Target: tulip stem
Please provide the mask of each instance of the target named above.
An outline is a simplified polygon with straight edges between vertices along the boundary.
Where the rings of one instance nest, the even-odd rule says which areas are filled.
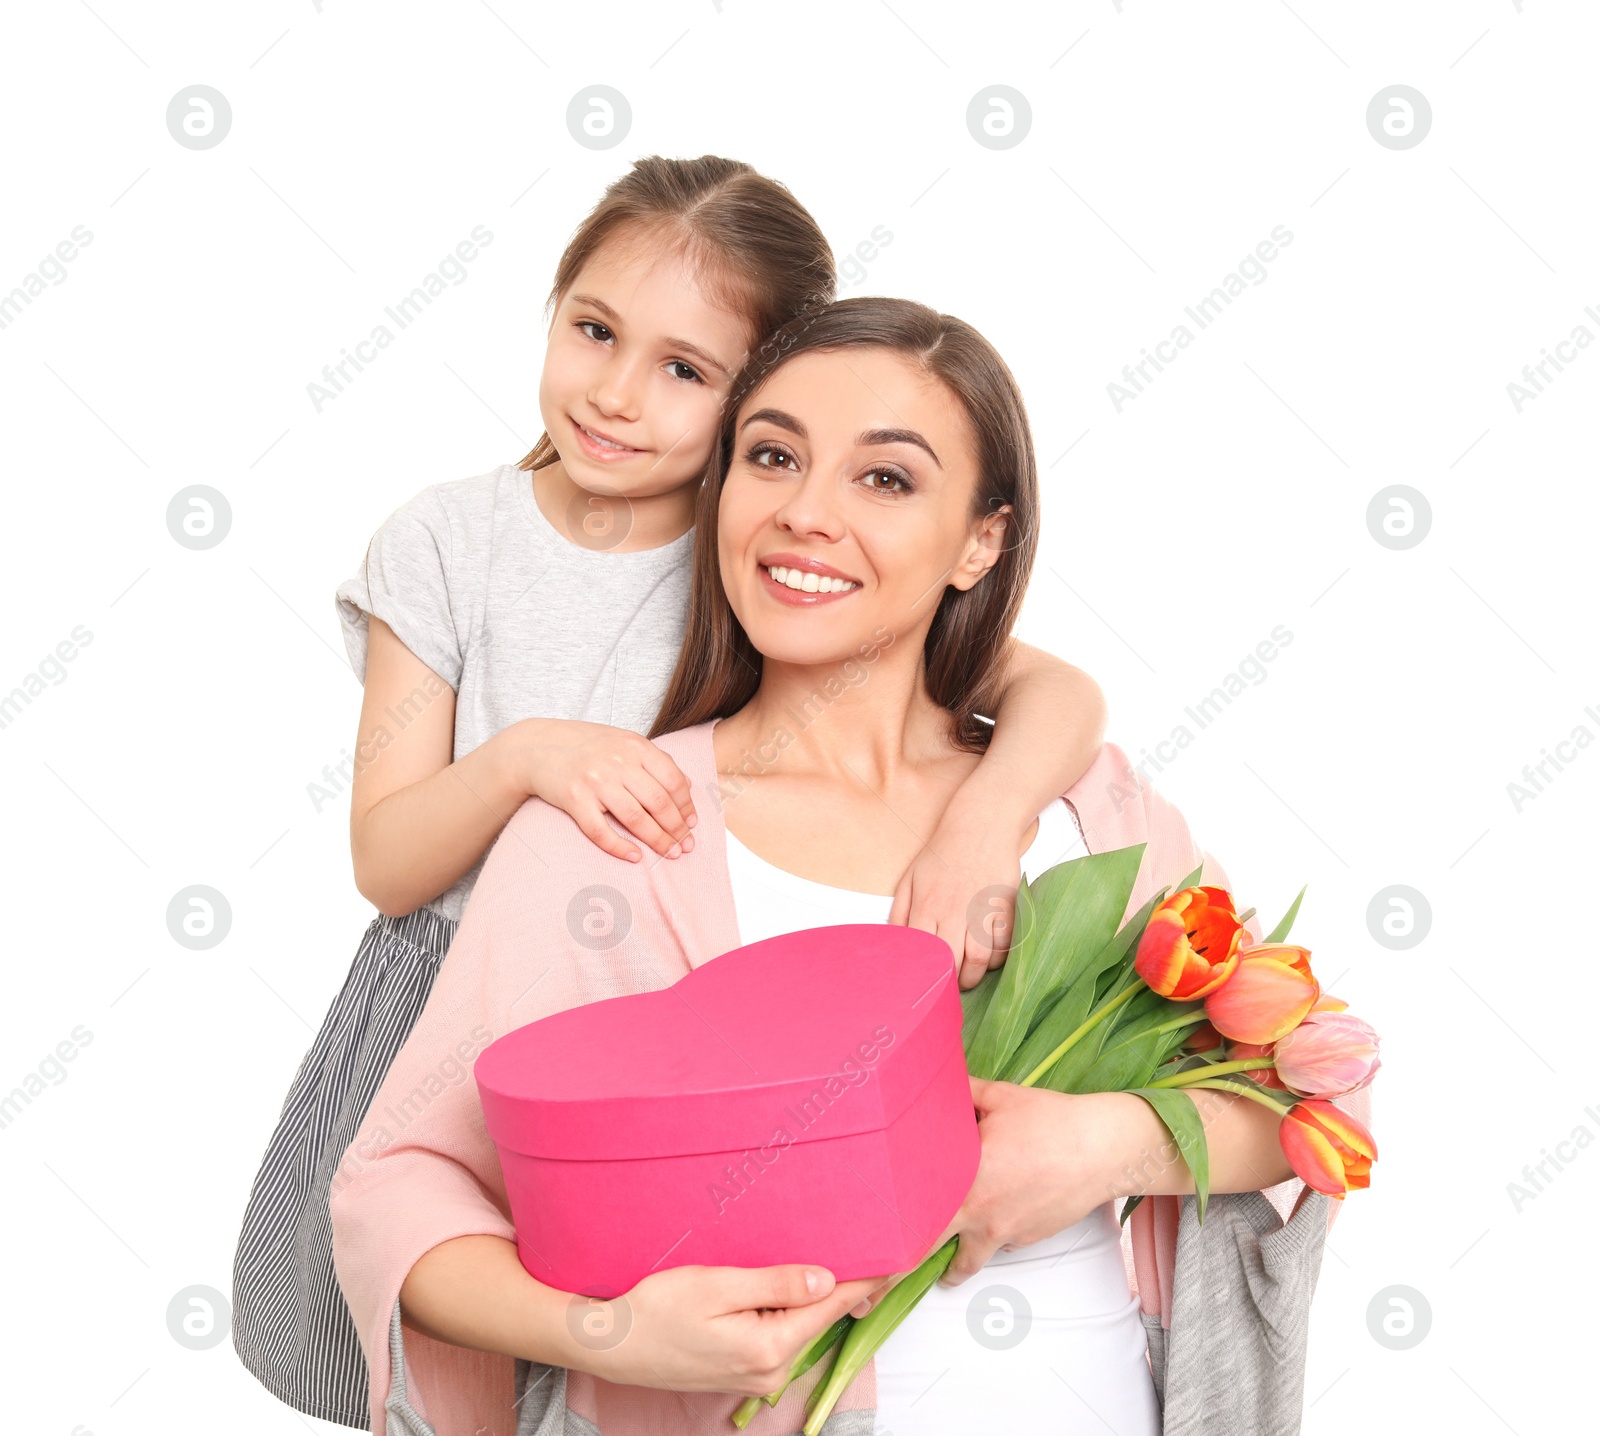
[[[845,1337],[854,1319],[846,1315],[827,1328],[796,1356],[782,1386],[767,1395],[748,1398],[734,1413],[733,1424],[741,1430],[748,1426],[763,1404],[775,1407],[788,1387],[805,1374]]]
[[[1081,1023],[1079,1027],[1063,1040],[1019,1085],[1026,1087],[1033,1087],[1049,1069],[1088,1032],[1108,1015],[1142,990],[1149,990],[1143,980],[1135,980],[1121,992],[1105,1001]]]
[[[1147,1086],[1159,1088],[1171,1088],[1197,1085],[1208,1078],[1230,1073],[1276,1067],[1273,1058],[1268,1057],[1237,1060],[1210,1064],[1176,1073],[1151,1081]]]
[[[1225,1079],[1216,1079],[1196,1082],[1187,1085],[1186,1090],[1201,1088],[1231,1092],[1256,1102],[1274,1112],[1281,1117],[1287,1114],[1294,1104],[1285,1105],[1267,1096],[1262,1092],[1252,1087]]]
[[[933,1284],[945,1273],[958,1249],[959,1236],[950,1238],[891,1288],[874,1309],[852,1325],[826,1378],[813,1390],[803,1430],[805,1436],[818,1436],[840,1396]]]

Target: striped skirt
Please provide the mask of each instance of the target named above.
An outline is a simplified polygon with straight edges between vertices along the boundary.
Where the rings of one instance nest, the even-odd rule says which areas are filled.
[[[232,1330],[235,1349],[244,1366],[281,1400],[309,1416],[369,1430],[368,1367],[333,1269],[329,1204],[331,1179],[393,1060],[419,1017],[458,924],[425,908],[402,918],[378,917],[369,926],[345,982],[292,1083],[248,1200],[234,1263]]]

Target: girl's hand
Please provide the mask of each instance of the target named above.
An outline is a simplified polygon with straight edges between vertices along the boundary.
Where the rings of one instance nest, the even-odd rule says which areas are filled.
[[[649,740],[629,730],[578,721],[527,719],[514,726],[517,731],[527,792],[565,811],[597,846],[616,857],[638,862],[643,854],[612,829],[603,816],[606,812],[637,839],[663,857],[675,857],[694,848],[690,829],[698,822],[688,780],[671,757]]]
[[[679,1390],[725,1392],[747,1396],[764,1395],[781,1387],[796,1356],[817,1336],[883,1281],[875,1277],[840,1284],[823,1268],[793,1265],[754,1269],[687,1265],[651,1274],[624,1296],[609,1302],[595,1301],[596,1317],[590,1324],[580,1309],[569,1325],[577,1348],[570,1363],[615,1383]],[[586,1329],[598,1333],[592,1340],[585,1337]]]
[[[973,988],[988,970],[1002,965],[1012,940],[1017,887],[1021,878],[1019,832],[1013,823],[993,819],[952,803],[935,832],[906,871],[896,889],[889,921],[935,933],[950,944],[959,972],[959,987]]]
[[[1122,1192],[1117,1182],[1126,1161],[1130,1137],[1126,1093],[1066,1094],[969,1077],[982,1145],[978,1173],[958,1213],[929,1249],[930,1253],[959,1232],[959,1249],[939,1284],[954,1287],[981,1270],[1001,1247],[1027,1246],[1064,1230]],[[867,1301],[874,1307],[900,1278],[896,1277],[874,1289]],[[1149,1109],[1142,1097],[1130,1099]]]

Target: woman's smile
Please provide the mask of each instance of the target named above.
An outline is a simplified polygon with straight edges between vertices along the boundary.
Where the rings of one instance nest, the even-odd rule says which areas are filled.
[[[787,552],[769,554],[759,560],[757,566],[763,578],[762,588],[778,601],[793,606],[812,606],[841,599],[861,589],[860,581],[816,559]]]

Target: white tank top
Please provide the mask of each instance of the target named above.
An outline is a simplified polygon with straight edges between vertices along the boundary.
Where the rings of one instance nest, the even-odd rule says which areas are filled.
[[[1077,1224],[1040,1242],[997,1253],[982,1271],[955,1288],[935,1285],[885,1345],[876,1358],[878,1400],[874,1436],[963,1436],[990,1428],[1018,1436],[1114,1430],[1120,1436],[1159,1436],[1161,1425],[1137,1298],[1129,1290],[1114,1203],[1109,1200]],[[808,927],[887,920],[891,897],[837,888],[798,877],[757,857],[729,831],[727,857],[741,945]],[[1030,880],[1058,862],[1087,853],[1073,810],[1058,798],[1040,814],[1038,831],[1021,863]]]

